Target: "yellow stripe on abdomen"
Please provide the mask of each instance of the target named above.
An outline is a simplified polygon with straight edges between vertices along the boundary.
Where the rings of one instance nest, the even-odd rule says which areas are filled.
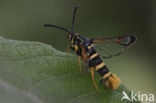
[[[102,63],[101,63],[95,67],[96,71],[97,71],[105,65],[103,61]]]
[[[109,72],[103,76],[103,80],[104,79],[111,75],[111,72]]]
[[[97,56],[99,54],[96,53],[90,56],[90,60]]]

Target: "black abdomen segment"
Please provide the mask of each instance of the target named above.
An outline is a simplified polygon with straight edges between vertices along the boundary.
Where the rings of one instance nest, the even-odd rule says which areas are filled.
[[[94,67],[97,72],[103,77],[104,77],[104,75],[108,73],[109,72],[111,72],[109,70],[104,63],[101,58],[97,53],[95,49],[92,47],[88,49],[89,57],[90,58],[89,63],[89,68]]]

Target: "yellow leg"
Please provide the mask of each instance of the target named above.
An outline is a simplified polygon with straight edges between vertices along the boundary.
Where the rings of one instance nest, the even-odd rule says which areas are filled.
[[[90,69],[91,71],[91,75],[94,86],[95,87],[97,92],[98,92],[98,88],[94,80],[94,68],[92,67]]]
[[[68,47],[67,45],[66,52],[67,53],[69,53],[70,49],[69,45]]]
[[[78,56],[78,60],[80,71],[81,75],[82,74],[82,70],[81,61],[81,56]]]

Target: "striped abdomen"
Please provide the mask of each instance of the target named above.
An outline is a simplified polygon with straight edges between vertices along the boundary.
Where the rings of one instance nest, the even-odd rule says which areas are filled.
[[[104,63],[100,57],[97,53],[95,49],[93,47],[89,47],[88,49],[89,61],[89,68],[93,67],[93,69],[94,67],[96,71],[100,73],[99,74],[103,77],[102,78],[100,81],[101,85],[102,83],[106,89],[117,89],[120,84],[120,80],[116,75],[111,73]]]
[[[109,74],[108,76],[110,75],[110,71],[109,70],[104,63],[100,57],[97,53],[95,49],[92,47],[88,50],[89,56],[89,60],[90,58],[89,63],[89,68],[94,67],[97,72],[104,78],[108,77],[106,76],[109,72]]]

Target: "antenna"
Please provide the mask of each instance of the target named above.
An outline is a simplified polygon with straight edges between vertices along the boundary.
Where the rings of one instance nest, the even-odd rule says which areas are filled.
[[[49,24],[45,24],[44,27],[51,27],[63,30],[64,31],[69,33],[70,34],[71,34],[68,30],[62,27],[54,25]]]
[[[75,33],[73,31],[75,19],[76,12],[78,8],[81,8],[78,6],[77,5],[74,9],[72,22],[71,30],[71,34]]]
[[[54,25],[48,24],[43,25],[46,27],[51,27],[55,28],[60,29],[70,34],[71,34],[75,33],[73,31],[75,19],[76,12],[78,8],[81,8],[78,6],[77,5],[74,9],[72,23],[71,28],[71,32],[68,32],[70,31],[62,27]]]

